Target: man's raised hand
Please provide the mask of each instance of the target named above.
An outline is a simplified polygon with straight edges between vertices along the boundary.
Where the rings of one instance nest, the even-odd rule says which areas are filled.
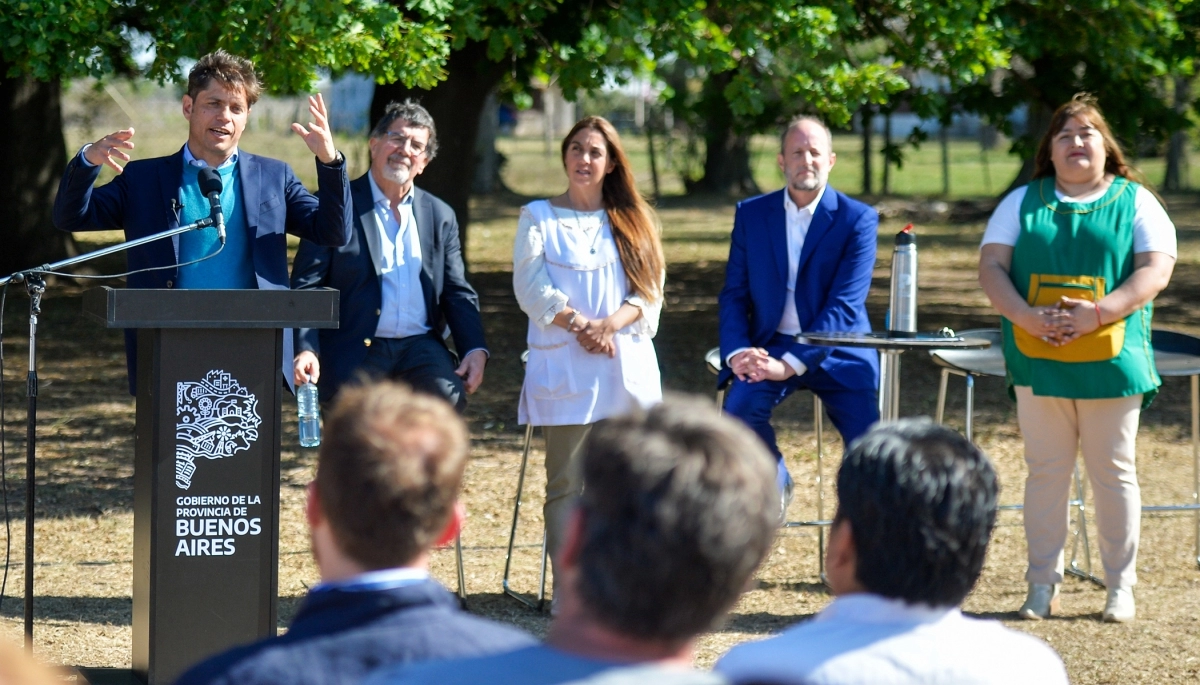
[[[309,109],[314,121],[309,122],[308,128],[298,123],[291,123],[292,130],[302,137],[309,148],[322,164],[333,164],[337,158],[337,153],[328,121],[327,109],[320,93],[309,97]]]
[[[132,158],[122,150],[134,148],[134,143],[130,141],[134,134],[134,129],[130,127],[110,134],[88,146],[84,153],[85,159],[93,165],[98,166],[103,164],[112,168],[118,173],[122,172],[123,168],[116,160],[127,162]]]

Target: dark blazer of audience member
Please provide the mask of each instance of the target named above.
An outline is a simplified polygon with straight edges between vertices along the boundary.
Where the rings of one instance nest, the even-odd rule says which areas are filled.
[[[582,468],[586,487],[571,514],[555,570],[559,578],[559,614],[554,618],[545,644],[490,657],[422,664],[385,671],[369,680],[370,685],[425,683],[444,685],[489,682],[510,685],[550,685],[588,678],[616,668],[645,667],[641,682],[658,682],[655,670],[674,671],[691,668],[695,640],[721,619],[738,598],[772,544],[778,517],[773,460],[760,441],[738,421],[722,416],[706,401],[670,399],[649,411],[598,422],[583,444]]]
[[[362,369],[372,376],[402,380],[418,390],[441,396],[462,410],[466,403],[465,395],[474,392],[482,382],[488,354],[476,291],[467,283],[455,213],[446,203],[412,184],[437,153],[437,134],[434,120],[422,106],[409,101],[391,104],[370,135],[371,166],[368,172],[350,183],[355,224],[350,240],[344,247],[325,247],[302,240],[292,268],[293,289],[326,287],[340,290],[340,328],[296,330],[295,382],[318,381],[321,401],[329,401],[344,383]],[[443,342],[447,326],[461,361],[456,365]]]
[[[452,539],[458,527],[456,504],[465,465],[468,442],[466,427],[450,406],[439,399],[415,393],[398,384],[387,382],[347,389],[334,404],[319,455],[316,478],[309,487],[306,513],[311,535],[312,549],[321,579],[305,599],[286,634],[230,650],[193,667],[178,680],[179,685],[221,684],[236,685],[278,684],[301,685],[357,683],[372,669],[393,664],[502,652],[534,643],[534,639],[519,630],[468,615],[459,609],[457,599],[428,575],[430,548]]]
[[[996,474],[986,456],[962,435],[924,419],[877,425],[852,444],[840,467],[837,482],[838,505],[826,554],[827,581],[836,599],[817,616],[769,640],[736,646],[715,667],[736,683],[849,685],[853,683],[918,684],[922,683],[1021,684],[1066,685],[1067,679],[1061,660],[1046,644],[1029,635],[1003,627],[998,621],[965,617],[958,608],[980,577],[997,511],[998,489]]]

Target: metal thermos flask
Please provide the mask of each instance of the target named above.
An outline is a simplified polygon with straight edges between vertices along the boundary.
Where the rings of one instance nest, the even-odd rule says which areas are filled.
[[[917,272],[918,266],[916,242],[912,223],[908,225],[896,235],[891,268],[891,273],[888,329],[891,336],[911,336],[917,332]]]

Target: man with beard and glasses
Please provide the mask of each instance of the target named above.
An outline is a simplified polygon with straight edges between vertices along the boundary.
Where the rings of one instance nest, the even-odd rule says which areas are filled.
[[[403,380],[417,390],[444,398],[462,412],[467,396],[480,386],[488,356],[476,293],[466,280],[455,213],[446,203],[414,186],[414,180],[437,154],[437,131],[429,111],[412,101],[390,104],[370,135],[371,170],[350,184],[355,218],[353,236],[343,248],[327,248],[302,240],[293,268],[292,287],[298,289],[328,287],[340,290],[340,329],[299,329],[296,335],[295,382],[318,381],[321,402],[328,402],[341,386],[357,374]],[[461,361],[457,363],[444,342],[447,326]]]
[[[773,452],[777,460],[778,485],[784,511],[792,495],[792,481],[776,443],[770,420],[773,409],[795,390],[808,388],[819,396],[847,446],[880,418],[877,404],[878,356],[875,350],[813,346],[795,341],[800,332],[870,331],[865,304],[876,256],[877,211],[827,186],[828,176],[836,161],[829,129],[815,117],[799,116],[790,121],[783,134],[778,163],[786,179],[786,188],[738,203],[724,285],[719,298],[720,349],[725,365],[719,379],[723,385],[733,377],[725,399],[725,410],[746,422]]]

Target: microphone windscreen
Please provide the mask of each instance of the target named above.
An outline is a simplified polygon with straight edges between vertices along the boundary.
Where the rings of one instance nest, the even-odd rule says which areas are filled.
[[[215,170],[210,167],[204,167],[199,172],[199,186],[203,195],[207,197],[213,193],[220,194],[223,186],[220,174]]]

